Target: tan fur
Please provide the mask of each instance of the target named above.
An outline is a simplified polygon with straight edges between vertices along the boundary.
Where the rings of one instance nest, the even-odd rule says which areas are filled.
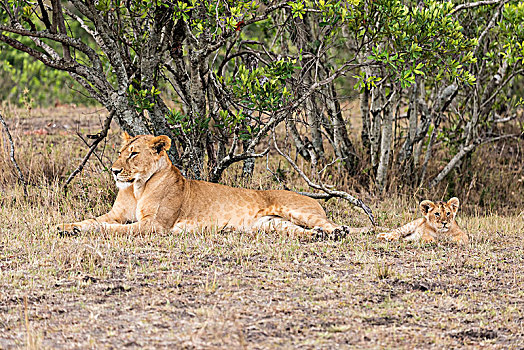
[[[429,200],[425,200],[420,203],[420,209],[425,217],[413,221],[390,232],[379,233],[377,238],[387,240],[397,240],[404,237],[408,240],[420,240],[424,242],[433,242],[442,237],[449,237],[453,242],[464,243],[468,243],[468,236],[457,224],[455,219],[459,206],[459,202],[458,198],[454,197],[447,202],[439,202],[435,203]]]
[[[170,161],[166,153],[172,141],[166,136],[143,135],[132,138],[124,132],[123,145],[118,158],[112,168],[117,186],[119,190],[116,200],[110,212],[97,218],[59,226],[59,230],[66,233],[83,231],[100,228],[112,233],[129,234],[171,230],[177,232],[199,230],[209,228],[226,228],[247,231],[275,231],[312,238],[321,234],[322,238],[332,233],[338,238],[345,234],[369,231],[369,229],[349,228],[337,225],[328,220],[324,211],[317,201],[290,191],[276,190],[262,191],[231,187],[209,182],[186,179]]]

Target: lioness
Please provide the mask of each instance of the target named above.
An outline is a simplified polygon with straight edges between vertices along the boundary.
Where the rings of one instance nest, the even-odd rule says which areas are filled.
[[[328,220],[324,211],[316,200],[293,192],[281,190],[269,190],[265,191],[236,188],[203,181],[186,179],[170,161],[166,152],[171,147],[171,140],[166,136],[143,135],[132,137],[123,132],[123,146],[120,151],[119,156],[112,166],[112,170],[119,192],[110,212],[96,218],[74,223],[59,225],[59,231],[65,234],[95,229],[102,229],[111,233],[131,234],[170,230],[177,232],[199,230],[209,228],[227,228],[250,232],[257,231],[277,231],[310,239],[341,238],[347,234],[369,231],[369,228],[351,228],[337,225]]]
[[[402,226],[390,232],[379,233],[377,238],[387,240],[397,240],[401,238],[406,238],[406,240],[419,240],[425,242],[433,242],[437,239],[443,236],[450,238],[452,241],[460,243],[468,243],[468,236],[458,225],[455,220],[455,217],[459,207],[459,198],[453,197],[447,202],[442,201],[435,203],[429,200],[425,200],[420,203],[420,209],[425,218],[420,218]]]

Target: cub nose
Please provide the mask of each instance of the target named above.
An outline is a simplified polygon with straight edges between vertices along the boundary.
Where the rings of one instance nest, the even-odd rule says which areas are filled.
[[[121,170],[123,169],[120,169],[112,168],[112,171],[115,176],[116,176],[123,171]]]

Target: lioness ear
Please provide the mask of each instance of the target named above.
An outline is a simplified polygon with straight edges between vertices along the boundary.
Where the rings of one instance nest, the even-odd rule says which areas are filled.
[[[456,197],[452,197],[447,203],[451,208],[454,213],[456,213],[458,211],[459,205],[460,203],[458,198]]]
[[[427,215],[430,210],[435,207],[435,205],[432,201],[428,200],[425,200],[420,203],[420,209],[423,214],[423,215]]]
[[[151,147],[158,153],[169,150],[171,146],[171,140],[168,136],[164,135],[159,135],[161,136],[154,137],[151,141]]]
[[[121,138],[124,143],[128,142],[132,137],[125,131],[123,131],[121,135]]]

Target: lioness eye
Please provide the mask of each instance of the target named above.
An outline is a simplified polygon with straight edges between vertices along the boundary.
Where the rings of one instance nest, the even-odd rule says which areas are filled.
[[[440,217],[440,214],[438,212],[434,214],[436,217]]]
[[[129,158],[133,158],[134,156],[138,155],[138,152],[131,152]]]
[[[449,212],[447,212],[447,216],[448,216],[452,213]]]

